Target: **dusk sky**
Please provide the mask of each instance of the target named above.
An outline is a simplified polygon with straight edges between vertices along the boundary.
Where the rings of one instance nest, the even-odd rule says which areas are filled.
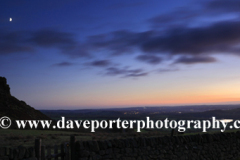
[[[11,88],[11,94],[19,99],[23,100],[36,109],[73,109],[119,107],[188,105],[197,104],[240,104],[240,0],[203,0],[199,1],[185,0],[130,0],[43,0],[39,1],[19,0],[0,0],[0,76],[6,77]]]

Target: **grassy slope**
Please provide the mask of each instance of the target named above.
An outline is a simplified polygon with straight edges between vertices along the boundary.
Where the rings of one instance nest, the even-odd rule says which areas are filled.
[[[15,147],[20,145],[27,146],[34,146],[34,140],[37,138],[41,138],[42,140],[42,144],[47,146],[48,145],[53,145],[57,144],[58,145],[64,142],[68,142],[70,138],[69,134],[70,135],[73,134],[77,135],[76,138],[76,140],[90,140],[93,138],[89,135],[84,134],[80,134],[76,132],[52,131],[54,130],[25,130],[9,129],[5,130],[1,129],[0,132],[0,146],[11,147]]]

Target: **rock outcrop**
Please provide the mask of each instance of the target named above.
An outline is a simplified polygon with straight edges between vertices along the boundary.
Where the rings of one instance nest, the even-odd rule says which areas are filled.
[[[0,77],[0,117],[6,116],[10,118],[11,118],[12,121],[17,120],[50,120],[50,118],[39,111],[28,105],[23,101],[19,100],[11,95],[10,90],[10,88],[5,77]]]
[[[0,77],[0,94],[3,95],[10,95],[10,88],[8,84],[7,86],[7,81],[5,77]]]

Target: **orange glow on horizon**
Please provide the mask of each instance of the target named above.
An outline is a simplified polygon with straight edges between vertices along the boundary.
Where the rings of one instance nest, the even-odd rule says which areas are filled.
[[[207,98],[197,98],[188,100],[184,99],[168,100],[140,100],[133,102],[127,102],[127,103],[123,101],[121,102],[109,105],[107,105],[109,103],[104,104],[104,103],[100,106],[102,106],[106,105],[107,106],[142,106],[147,105],[145,106],[162,105],[186,105],[209,104],[217,104],[224,103],[228,104],[237,103],[235,104],[240,103],[240,98],[211,98],[205,97]]]
[[[100,100],[96,101],[92,101],[92,103],[86,102],[88,103],[79,103],[79,101],[74,103],[69,103],[65,101],[65,103],[57,104],[57,106],[68,106],[72,108],[77,108],[81,109],[81,107],[99,108],[110,107],[129,107],[154,106],[161,106],[165,105],[166,106],[191,105],[200,105],[227,104],[236,104],[240,103],[240,98],[231,98],[208,96],[201,96],[197,97],[191,96],[193,97],[189,97],[169,98],[164,100],[158,99],[150,99],[144,98],[146,99],[134,98],[132,97],[128,99],[119,99],[103,101]],[[56,107],[56,102],[55,105]]]

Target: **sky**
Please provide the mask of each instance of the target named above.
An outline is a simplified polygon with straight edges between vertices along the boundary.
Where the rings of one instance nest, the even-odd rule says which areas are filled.
[[[43,0],[39,1],[19,0],[0,0],[0,76],[6,77],[11,89],[11,94],[19,99],[23,100],[36,109],[75,109],[121,107],[150,106],[195,105],[204,104],[240,104],[240,98],[240,4],[239,0],[204,0],[200,1],[184,0],[120,0]]]

